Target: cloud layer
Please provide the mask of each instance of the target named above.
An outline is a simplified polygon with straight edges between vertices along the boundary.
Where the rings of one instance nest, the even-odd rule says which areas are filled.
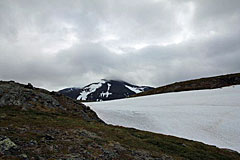
[[[25,0],[1,0],[0,5],[0,80],[16,80],[24,83],[31,82],[37,86],[55,90],[71,86],[83,86],[103,78],[124,80],[141,85],[147,85],[158,86],[177,81],[207,76],[236,72],[240,72],[240,0],[234,0],[203,0],[199,1],[183,0],[134,0],[130,2],[126,0],[119,1],[111,0],[71,0],[67,1],[63,0],[42,1],[36,0],[29,1]]]

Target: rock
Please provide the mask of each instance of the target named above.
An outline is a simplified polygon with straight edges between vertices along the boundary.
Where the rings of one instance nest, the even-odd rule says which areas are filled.
[[[98,136],[94,133],[86,130],[82,130],[78,133],[82,136],[92,138],[98,138]]]
[[[8,130],[8,127],[0,127],[0,131],[2,131],[3,132]]]
[[[50,145],[46,148],[51,152],[55,151],[54,150],[54,146],[52,145]]]
[[[61,158],[58,160],[88,160],[86,159],[81,155],[79,154],[69,154],[65,156],[67,157],[65,158]]]
[[[0,115],[0,119],[3,119],[7,117],[8,116],[4,113],[3,113],[1,114]]]
[[[39,157],[38,155],[37,160],[44,160],[46,159],[40,156]]]
[[[4,136],[0,136],[0,153],[4,153],[4,152],[9,150],[13,148],[16,149],[17,147],[17,145],[8,138]]]
[[[47,134],[44,138],[46,140],[54,140],[55,138],[51,135]]]
[[[163,160],[173,160],[173,158],[167,155],[164,155],[160,158]]]
[[[30,146],[34,146],[38,144],[39,143],[35,140],[31,140],[29,143]]]
[[[28,156],[26,154],[23,154],[19,155],[19,159],[20,158],[24,160],[28,160]]]
[[[33,85],[31,83],[27,83],[29,84],[25,85],[25,88],[32,89],[34,89]]]

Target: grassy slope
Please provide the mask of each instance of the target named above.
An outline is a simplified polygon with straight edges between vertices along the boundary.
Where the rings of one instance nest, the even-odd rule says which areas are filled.
[[[170,92],[174,92],[187,91],[193,90],[212,89],[219,88],[234,85],[239,85],[240,83],[240,73],[234,73],[236,74],[232,74],[217,76],[213,77],[203,78],[185,81],[181,82],[177,82],[172,84],[160,87],[144,92],[131,96],[132,97],[144,96],[149,95],[166,93]]]
[[[91,156],[91,160],[102,154],[102,150],[112,150],[114,147],[119,146],[126,149],[120,149],[119,156],[114,159],[133,159],[133,155],[130,155],[131,151],[142,152],[148,152],[153,157],[158,157],[164,154],[168,155],[175,159],[190,159],[194,160],[201,159],[212,159],[227,160],[240,159],[240,154],[221,149],[201,143],[184,139],[158,134],[127,128],[108,125],[96,122],[87,122],[77,117],[76,115],[63,113],[54,113],[32,110],[24,111],[19,109],[18,107],[7,106],[0,108],[0,135],[4,135],[8,137],[19,146],[21,146],[21,152],[26,154],[30,157],[38,157],[39,155],[45,159],[51,158],[54,159],[75,153],[81,154],[85,157]],[[0,159],[14,159],[17,157],[11,156],[2,156],[2,158],[0,153]],[[31,140],[35,140],[38,145],[28,145]],[[46,140],[46,135],[50,134],[52,136],[52,140]]]

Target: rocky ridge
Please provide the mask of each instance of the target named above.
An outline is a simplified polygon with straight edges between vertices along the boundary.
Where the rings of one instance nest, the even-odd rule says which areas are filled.
[[[240,83],[240,73],[236,73],[234,74],[230,74],[217,76],[204,78],[197,79],[179,82],[178,82],[160,87],[147,91],[136,94],[131,97],[134,97],[143,96],[156,94],[160,94],[172,92],[176,92],[187,91],[196,90],[213,89],[230,86],[235,85],[239,85]]]
[[[76,114],[85,120],[102,122],[94,112],[88,107],[81,103],[77,101],[74,101],[59,93],[55,92],[50,92],[46,90],[42,89],[34,88],[30,83],[27,85],[23,85],[12,81],[8,82],[5,82],[1,81],[0,84],[0,107],[3,106],[17,106],[21,108],[23,110],[40,110],[52,112],[62,112]]]

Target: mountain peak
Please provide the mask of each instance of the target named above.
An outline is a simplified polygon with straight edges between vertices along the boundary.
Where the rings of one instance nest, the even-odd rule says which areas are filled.
[[[59,92],[74,99],[85,101],[103,101],[117,99],[125,98],[138,93],[152,89],[154,89],[152,87],[144,86],[140,86],[134,85],[124,81],[120,80],[101,79],[101,81],[99,82],[92,83],[82,88],[77,89],[71,88],[72,89],[67,88],[60,91]]]

